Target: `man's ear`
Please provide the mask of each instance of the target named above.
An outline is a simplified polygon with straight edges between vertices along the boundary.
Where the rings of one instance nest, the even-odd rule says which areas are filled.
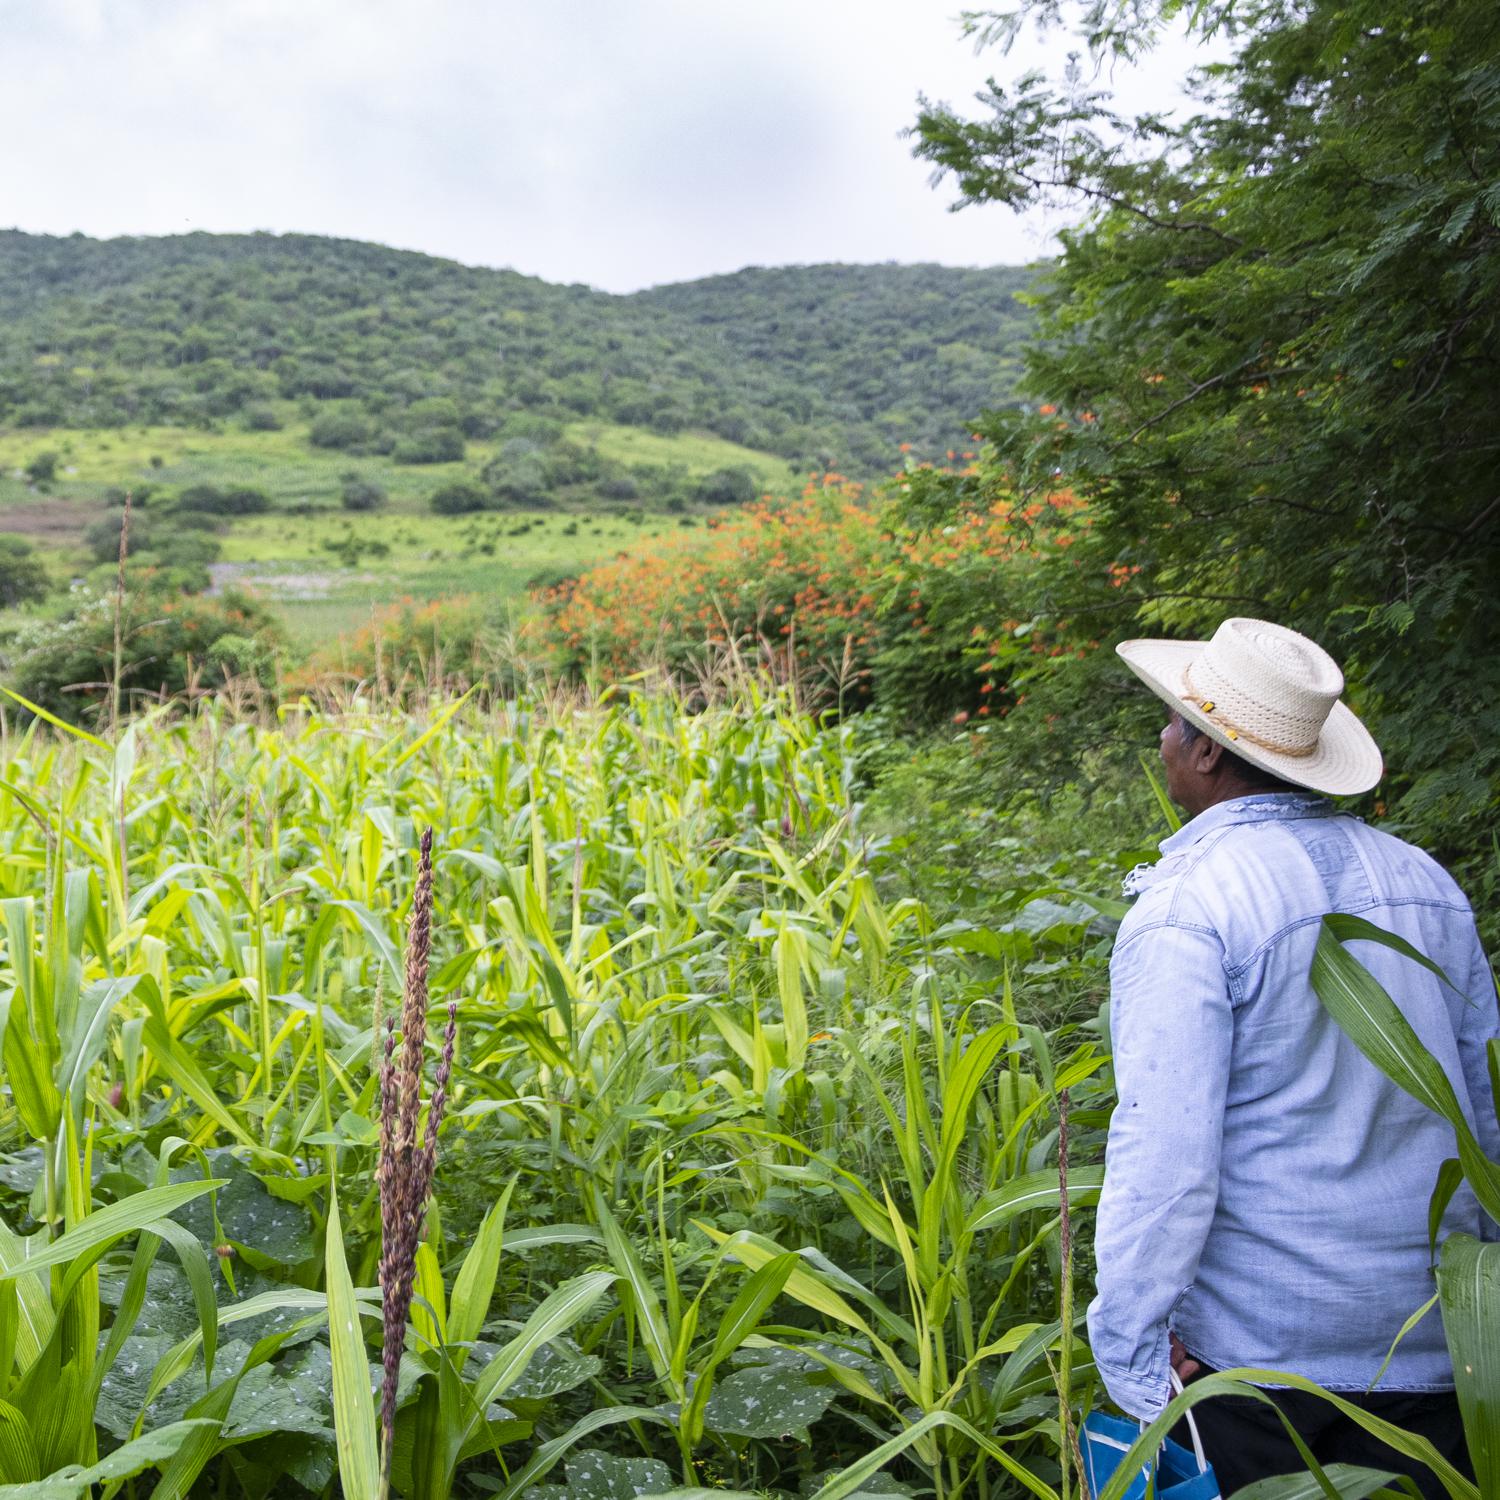
[[[1201,734],[1193,747],[1193,769],[1200,774],[1211,775],[1216,771],[1225,753],[1225,747],[1207,734]]]

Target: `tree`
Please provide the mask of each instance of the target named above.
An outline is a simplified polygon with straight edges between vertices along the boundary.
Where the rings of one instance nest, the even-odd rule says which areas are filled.
[[[1084,660],[1050,652],[1145,632],[1205,635],[1224,614],[1270,615],[1318,637],[1342,658],[1388,754],[1386,797],[1439,850],[1455,857],[1481,849],[1500,782],[1500,619],[1492,594],[1500,552],[1495,394],[1500,378],[1500,12],[1489,0],[1417,0],[1396,14],[1380,0],[1211,0],[1191,12],[1190,25],[1233,38],[1233,59],[1196,76],[1201,112],[1184,121],[1122,118],[1073,76],[1058,88],[1033,75],[1009,91],[991,83],[980,121],[924,102],[915,151],[957,182],[963,203],[1001,202],[1019,210],[1062,197],[1087,210],[1038,294],[1042,336],[1027,356],[1028,410],[987,416],[980,428],[991,444],[981,476],[948,486],[950,506],[979,504],[1006,484],[1041,497],[1070,489],[1085,513],[1039,507],[1035,520],[1073,542],[1038,577],[1027,604],[1037,623],[1023,713],[1057,762],[1113,735],[1112,705],[1131,700],[1103,649]],[[1181,8],[1167,0],[1095,0],[1078,19],[1097,50],[1137,51]],[[1029,0],[1021,13],[1057,25],[1058,0]],[[1002,41],[1012,28],[992,17],[974,23]]]
[[[45,598],[50,589],[50,581],[45,567],[29,543],[19,536],[0,534],[0,607],[7,608]]]

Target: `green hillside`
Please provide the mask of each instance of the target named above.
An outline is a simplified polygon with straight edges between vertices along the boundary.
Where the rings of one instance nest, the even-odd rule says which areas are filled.
[[[0,429],[136,426],[275,428],[288,420],[287,402],[327,447],[414,462],[455,458],[465,442],[514,440],[545,449],[579,421],[640,428],[663,435],[700,431],[795,462],[871,474],[887,470],[903,440],[926,454],[962,443],[971,417],[1008,399],[1028,316],[1015,298],[1028,273],[1012,268],[956,270],[933,266],[833,266],[759,270],[622,297],[364,243],[298,235],[207,235],[109,240],[11,233],[0,236]]]
[[[1020,349],[1030,330],[1030,314],[1014,294],[1026,288],[1030,273],[1017,269],[955,269],[929,265],[825,265],[771,269],[752,268],[728,275],[654,289],[637,296],[642,304],[686,318],[723,345],[736,367],[766,371],[773,380],[812,386],[832,400],[840,421],[862,434],[872,426],[886,443],[910,441],[919,449],[967,443],[965,423],[1005,399],[1020,371]]]

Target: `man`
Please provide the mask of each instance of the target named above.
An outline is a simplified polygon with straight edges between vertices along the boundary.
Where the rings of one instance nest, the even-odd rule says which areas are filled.
[[[1322,796],[1368,792],[1384,772],[1376,743],[1343,703],[1341,670],[1311,639],[1264,621],[1227,619],[1209,642],[1129,641],[1117,648],[1127,664],[1172,710],[1160,741],[1168,792],[1192,820],[1161,844],[1163,859],[1126,880],[1137,901],[1121,925],[1111,968],[1111,1011],[1118,1104],[1111,1123],[1097,1234],[1098,1294],[1088,1313],[1091,1346],[1111,1398],[1140,1420],[1159,1415],[1170,1396],[1170,1375],[1245,1366],[1295,1371],[1426,1437],[1468,1472],[1450,1362],[1437,1312],[1419,1321],[1379,1372],[1396,1333],[1435,1290],[1428,1245],[1427,1205],[1442,1162],[1455,1154],[1452,1128],[1388,1081],[1345,1036],[1312,991],[1308,974],[1323,915],[1351,912],[1407,939],[1442,968],[1456,989],[1381,944],[1358,943],[1353,951],[1391,995],[1454,1084],[1474,1132],[1491,1155],[1500,1155],[1500,1136],[1487,1075],[1485,1043],[1500,1032],[1493,981],[1466,901],[1450,877],[1423,852],[1338,811]],[[1257,1478],[1305,1469],[1275,1412],[1250,1398],[1208,1401],[1194,1411],[1225,1496]],[[1318,1457],[1431,1478],[1314,1396],[1273,1391]],[[1443,1230],[1496,1235],[1467,1188],[1448,1209]]]

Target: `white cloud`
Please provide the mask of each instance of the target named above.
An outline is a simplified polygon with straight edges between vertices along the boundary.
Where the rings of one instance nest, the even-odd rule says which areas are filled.
[[[933,189],[899,133],[914,120],[918,92],[962,105],[991,71],[1010,78],[1044,57],[1032,43],[1012,58],[974,55],[942,0],[264,0],[0,0],[0,29],[7,37],[7,87],[0,96],[0,132],[11,145],[0,175],[0,214],[26,230],[99,234],[278,229],[351,236],[618,290],[759,264],[823,261],[1019,262],[1045,252],[1048,225],[990,208],[947,214],[948,191]],[[1188,55],[1180,45],[1160,52],[1133,85],[1141,99],[1171,91]]]

